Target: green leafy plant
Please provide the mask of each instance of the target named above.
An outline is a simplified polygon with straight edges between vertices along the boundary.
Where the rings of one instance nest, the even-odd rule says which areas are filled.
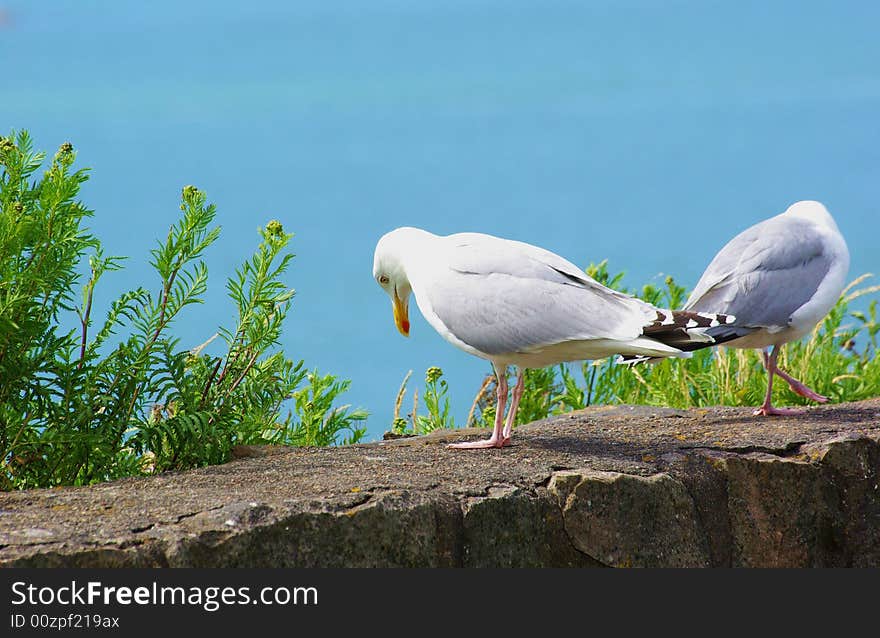
[[[307,374],[308,385],[294,392],[295,410],[298,418],[292,422],[290,413],[285,422],[278,428],[267,438],[274,443],[304,446],[322,446],[354,443],[360,441],[366,432],[366,428],[359,424],[365,421],[368,415],[366,411],[361,409],[352,409],[350,405],[334,406],[336,400],[350,387],[350,380],[338,380],[334,375],[320,375],[316,370]]]
[[[408,415],[408,419],[400,416],[401,405],[407,393],[407,385],[412,373],[408,372],[401,385],[396,398],[391,432],[398,435],[415,434],[423,434],[439,429],[456,427],[454,419],[451,412],[448,383],[443,377],[443,372],[441,368],[432,366],[427,369],[425,379],[425,389],[422,397],[427,414],[419,414],[419,397],[418,390],[413,391],[413,409]]]
[[[422,434],[443,428],[454,428],[455,424],[451,413],[447,381],[442,379],[443,373],[441,368],[434,366],[427,368],[425,380],[425,390],[423,396],[424,403],[427,414],[423,415],[418,413],[419,403],[418,389],[413,391],[413,409],[408,415],[408,419],[400,416],[401,405],[407,393],[407,385],[412,373],[408,372],[401,385],[396,398],[391,432],[398,435],[413,434]]]
[[[414,415],[416,422],[416,431],[424,433],[443,428],[455,428],[454,420],[450,414],[450,408],[448,395],[448,383],[442,378],[443,372],[441,368],[432,365],[426,372],[426,388],[423,397],[427,415]]]
[[[218,327],[226,351],[209,355],[211,340],[186,350],[170,332],[173,323],[188,306],[202,303],[209,282],[204,253],[219,236],[220,227],[211,227],[217,211],[193,185],[182,189],[181,217],[150,255],[159,285],[132,289],[113,301],[102,323],[95,325],[94,290],[105,274],[123,267],[121,257],[105,257],[100,242],[82,226],[92,212],[76,199],[88,171],[72,169],[76,154],[71,144],[63,144],[40,180],[32,179],[46,157],[34,152],[29,134],[23,131],[0,140],[0,456],[0,481],[3,489],[89,483],[127,475],[193,467],[227,460],[232,445],[262,443],[319,446],[362,439],[366,412],[335,404],[350,382],[304,370],[304,362],[291,360],[280,350],[279,337],[294,294],[282,281],[294,256],[286,250],[291,237],[276,220],[261,228],[258,249],[227,282],[227,292],[237,311],[233,328]],[[77,296],[82,263],[88,262],[89,274]],[[73,313],[78,328],[62,328]]]

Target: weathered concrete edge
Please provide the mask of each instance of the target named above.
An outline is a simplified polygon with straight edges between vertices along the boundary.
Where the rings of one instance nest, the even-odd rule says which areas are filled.
[[[481,496],[430,491],[382,490],[365,493],[338,508],[319,503],[284,510],[256,502],[231,504],[217,509],[198,512],[184,520],[161,522],[127,536],[96,543],[77,538],[78,548],[68,543],[33,543],[29,554],[0,559],[0,566],[75,567],[339,567],[618,566],[671,567],[698,566],[880,566],[880,439],[864,435],[845,435],[771,454],[763,451],[737,452],[696,449],[662,458],[662,471],[647,477],[588,469],[558,470],[533,487],[494,485]]]

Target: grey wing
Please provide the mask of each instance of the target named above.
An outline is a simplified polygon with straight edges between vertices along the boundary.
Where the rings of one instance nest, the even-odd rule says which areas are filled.
[[[804,220],[776,217],[750,228],[736,237],[721,250],[704,273],[684,309],[707,312],[721,312],[737,316],[734,326],[757,327],[786,327],[792,314],[811,299],[831,268],[832,258],[826,248],[823,238],[810,223]]]
[[[643,326],[656,316],[649,305],[605,288],[559,257],[528,245],[494,238],[472,239],[451,244],[445,260],[449,266],[443,275],[435,278],[427,294],[433,311],[449,330],[461,341],[487,354],[524,352],[547,345],[581,339],[609,339],[630,340],[641,334]]]
[[[537,279],[589,289],[603,297],[614,298],[627,302],[640,301],[630,296],[608,288],[599,283],[574,264],[558,255],[539,247],[519,241],[501,239],[490,235],[475,233],[461,233],[449,237],[447,257],[451,268],[462,273],[481,274],[497,273],[501,272],[525,279]]]

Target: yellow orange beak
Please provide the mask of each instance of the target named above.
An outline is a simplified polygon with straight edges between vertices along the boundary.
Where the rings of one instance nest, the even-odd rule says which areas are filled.
[[[396,289],[392,297],[392,299],[394,320],[397,328],[403,336],[408,337],[409,335],[410,325],[408,315],[408,300],[402,300],[397,294]]]

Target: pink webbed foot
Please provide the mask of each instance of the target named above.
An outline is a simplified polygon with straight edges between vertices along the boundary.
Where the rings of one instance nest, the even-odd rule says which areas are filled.
[[[510,445],[510,438],[493,438],[479,441],[472,441],[448,444],[446,447],[456,449],[482,449],[499,448]]]
[[[776,408],[770,405],[764,405],[754,411],[752,415],[759,416],[781,416],[802,414],[805,411],[796,409],[782,408]]]
[[[792,391],[805,398],[821,403],[829,402],[829,398],[818,393],[813,390],[800,381],[794,378],[777,367],[774,360],[767,363],[772,366],[772,372],[784,379],[789,385]]]
[[[825,403],[829,401],[829,398],[816,392],[799,381],[789,384],[792,390],[797,394],[805,398],[821,403]]]

